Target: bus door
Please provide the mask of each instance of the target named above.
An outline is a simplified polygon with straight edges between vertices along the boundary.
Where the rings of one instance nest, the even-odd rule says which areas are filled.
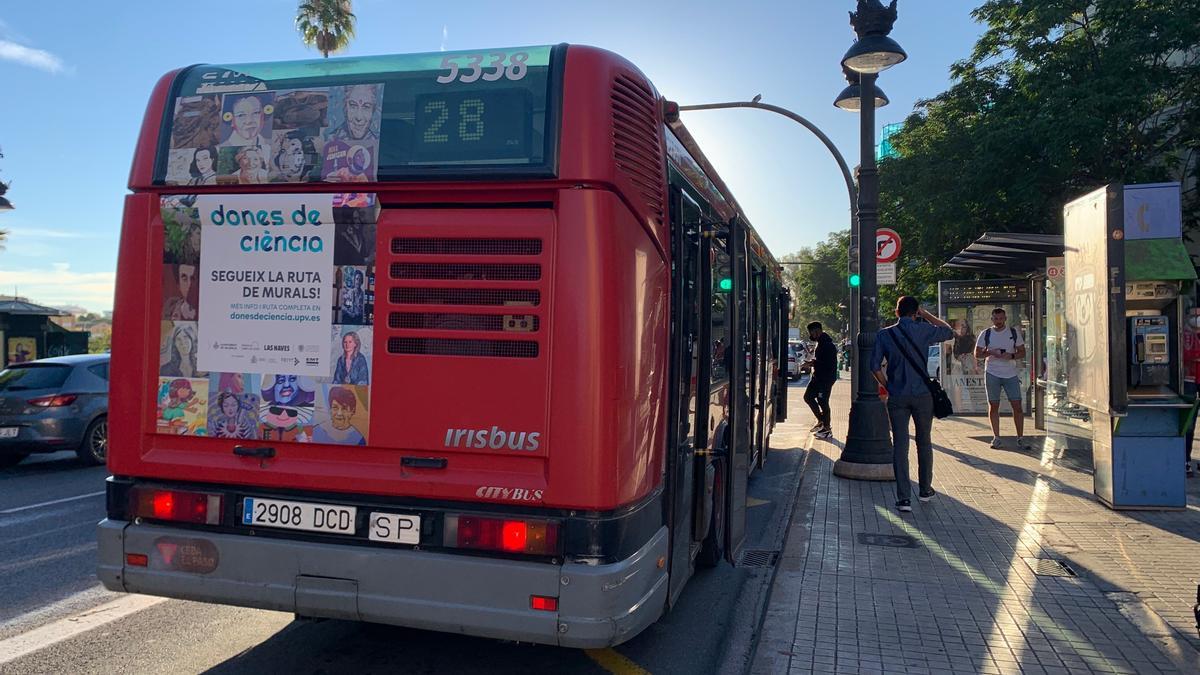
[[[790,291],[785,288],[780,291],[777,297],[776,315],[777,347],[776,355],[779,370],[776,380],[775,422],[783,422],[787,420],[788,374],[787,368],[788,360],[788,332],[790,324],[790,316],[791,300]]]
[[[696,536],[697,509],[697,496],[703,497],[703,475],[697,475],[696,438],[698,433],[707,439],[703,429],[697,425],[698,382],[700,378],[700,260],[702,229],[701,209],[696,202],[677,188],[672,187],[671,196],[673,266],[671,322],[670,435],[667,466],[668,478],[667,482],[671,544],[669,579],[669,597],[672,604],[690,575],[692,549]]]
[[[753,418],[750,399],[747,349],[751,336],[749,316],[750,280],[744,225],[735,218],[730,220],[729,235],[729,252],[732,283],[732,296],[729,307],[730,348],[736,350],[732,357],[729,415],[730,441],[725,462],[726,480],[726,557],[732,563],[736,563],[745,539],[748,473],[750,465]]]
[[[767,443],[768,415],[770,411],[771,391],[769,337],[770,306],[767,300],[767,278],[765,269],[756,266],[754,274],[753,301],[755,308],[755,351],[756,373],[755,381],[757,388],[753,401],[755,416],[754,430],[756,437],[754,446],[757,451],[757,468],[762,468],[765,464],[767,452]]]
[[[761,408],[759,401],[761,390],[761,353],[758,328],[761,309],[757,303],[758,294],[757,290],[761,284],[763,272],[757,264],[752,262],[749,266],[750,272],[747,305],[747,331],[745,335],[748,368],[747,377],[747,390],[749,410],[751,457],[750,473],[754,472],[760,446],[759,424],[761,415]]]

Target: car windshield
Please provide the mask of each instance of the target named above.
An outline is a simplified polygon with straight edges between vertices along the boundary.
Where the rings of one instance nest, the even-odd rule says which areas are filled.
[[[63,365],[35,365],[31,364],[15,366],[0,372],[0,391],[12,391],[42,389],[49,389],[61,387],[70,373],[71,367]]]

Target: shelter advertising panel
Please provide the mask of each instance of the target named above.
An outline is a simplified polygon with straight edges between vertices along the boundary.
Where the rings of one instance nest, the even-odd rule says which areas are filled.
[[[997,308],[1004,309],[1007,317],[1006,330],[1015,332],[1017,338],[1014,342],[1028,346],[1029,330],[1031,323],[1029,281],[1014,279],[987,280],[961,280],[943,281],[939,283],[939,302],[941,315],[951,326],[954,336],[949,349],[943,348],[942,382],[953,403],[956,412],[962,414],[983,414],[988,411],[985,360],[975,358],[975,348],[982,340],[986,344],[984,333],[992,327],[992,311]],[[1017,373],[1020,383],[1022,409],[1028,411],[1031,376],[1029,365],[1031,353],[1018,364]]]
[[[1071,402],[1095,411],[1119,413],[1124,411],[1125,383],[1125,358],[1112,359],[1110,353],[1123,354],[1125,341],[1123,333],[1124,297],[1122,190],[1111,186],[1099,189],[1064,206],[1064,238],[1065,250],[1067,343],[1070,347],[1066,354],[1068,371],[1067,394]]]

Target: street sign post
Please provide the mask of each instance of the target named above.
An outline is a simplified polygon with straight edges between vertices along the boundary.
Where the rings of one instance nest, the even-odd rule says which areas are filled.
[[[876,231],[876,244],[877,262],[882,263],[894,263],[898,258],[901,251],[901,237],[896,231],[889,228],[878,228]]]
[[[877,283],[880,285],[895,285],[897,282],[897,272],[896,263],[894,262],[877,263],[876,269],[877,271]]]

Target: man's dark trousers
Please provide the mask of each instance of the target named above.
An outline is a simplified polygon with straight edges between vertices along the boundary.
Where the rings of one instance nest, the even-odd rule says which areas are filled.
[[[829,398],[835,380],[822,380],[812,379],[808,384],[803,398],[813,412],[819,423],[825,428],[830,428],[831,413],[829,405]]]

